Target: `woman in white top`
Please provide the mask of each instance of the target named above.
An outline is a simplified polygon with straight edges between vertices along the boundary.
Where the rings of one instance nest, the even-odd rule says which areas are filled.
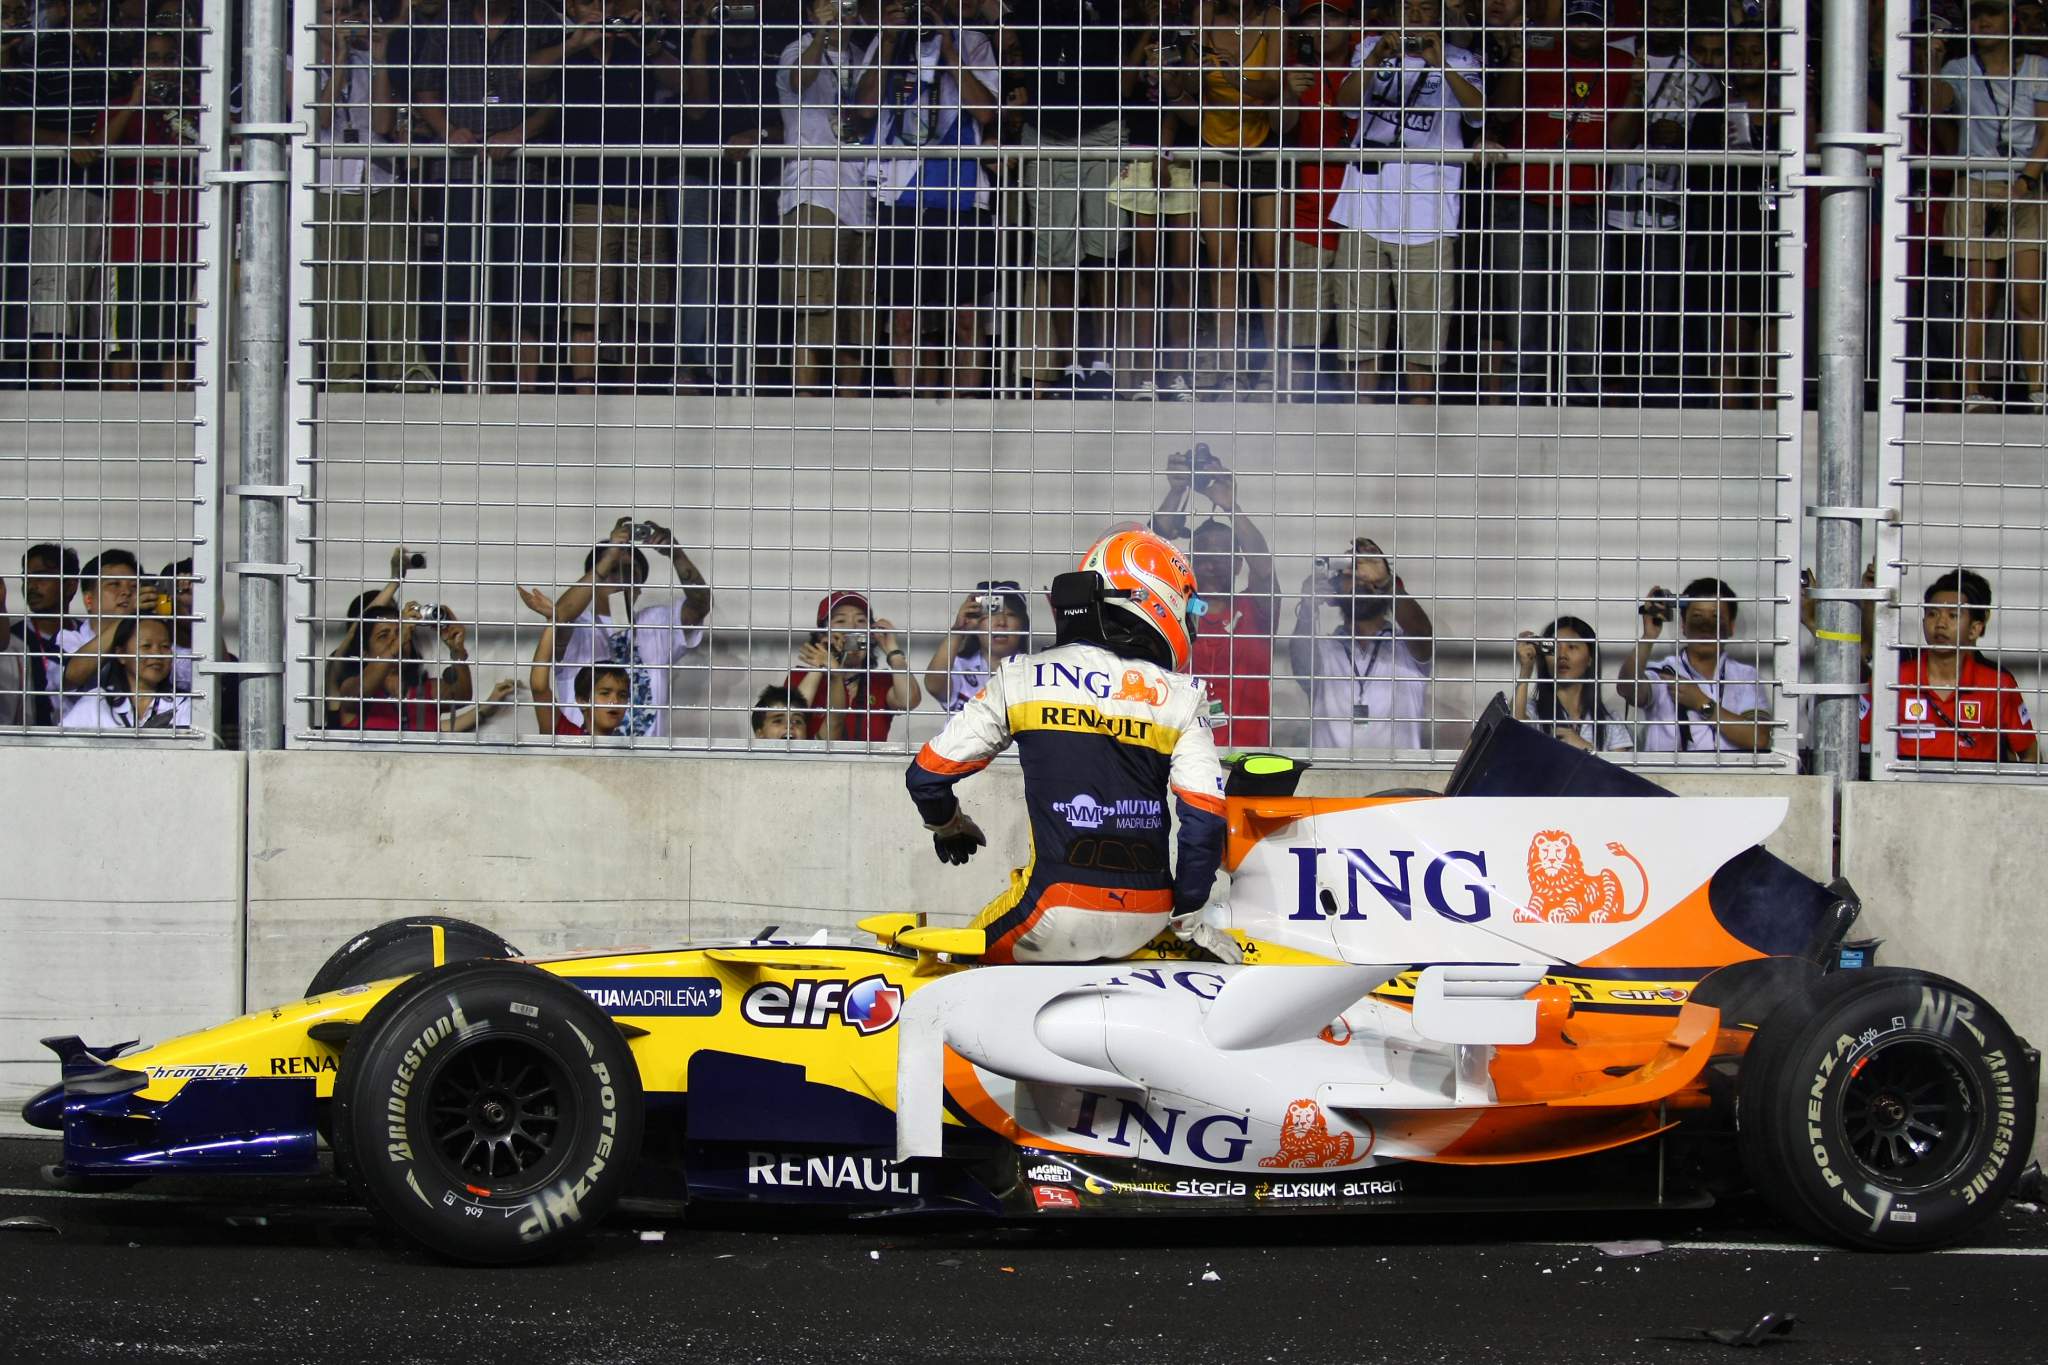
[[[925,677],[926,688],[948,713],[959,712],[985,684],[994,669],[1010,657],[1030,650],[1030,624],[1027,601],[1014,580],[993,580],[976,583],[974,591],[962,602],[951,629],[932,656]]]
[[[1537,632],[1523,632],[1516,644],[1517,676],[1513,712],[1516,718],[1535,725],[1554,737],[1581,750],[1628,750],[1634,747],[1628,726],[1615,722],[1600,700],[1597,638],[1589,623],[1566,614]]]
[[[61,728],[101,730],[118,729],[189,729],[191,698],[170,692],[174,642],[172,622],[164,617],[125,618],[116,629],[112,644],[101,667],[99,686],[81,695],[62,718]]]
[[[1305,582],[1289,647],[1292,670],[1309,695],[1314,748],[1341,751],[1423,749],[1433,653],[1433,623],[1418,601],[1409,596],[1375,541],[1362,537],[1353,541],[1352,555],[1316,572]],[[1335,606],[1340,624],[1333,634],[1317,635],[1316,617],[1323,602]]]

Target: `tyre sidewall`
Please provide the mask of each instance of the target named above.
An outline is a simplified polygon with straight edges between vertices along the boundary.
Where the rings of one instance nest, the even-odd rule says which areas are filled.
[[[465,920],[439,916],[415,916],[383,923],[351,938],[331,954],[310,980],[305,993],[307,998],[351,986],[415,974],[434,967],[433,929],[442,929],[445,963],[484,959],[501,960],[519,956],[518,950],[494,932]]]
[[[640,1091],[636,1065],[616,1027],[578,992],[545,972],[515,964],[479,963],[453,966],[421,976],[381,1003],[351,1040],[339,1067],[335,1128],[344,1141],[350,1179],[365,1202],[406,1236],[441,1254],[469,1263],[507,1264],[553,1256],[587,1233],[610,1211],[627,1181],[640,1140]],[[562,1111],[555,1141],[541,1164],[494,1191],[478,1186],[435,1147],[429,1093],[449,1064],[471,1047],[510,1039],[548,1059],[559,1073]]]
[[[1920,1249],[1959,1240],[1994,1214],[2026,1165],[2033,1127],[2033,1090],[2017,1038],[1992,1007],[1968,988],[1928,972],[1876,969],[1830,976],[1811,1000],[1768,1019],[1742,1070],[1739,1118],[1741,1144],[1753,1180],[1770,1201],[1809,1230],[1831,1239],[1870,1249]],[[1880,1050],[1916,1040],[1942,1048],[1965,1077],[1976,1101],[1968,1144],[1938,1183],[1922,1190],[1880,1179],[1859,1161],[1845,1131],[1845,1096],[1860,1063]]]

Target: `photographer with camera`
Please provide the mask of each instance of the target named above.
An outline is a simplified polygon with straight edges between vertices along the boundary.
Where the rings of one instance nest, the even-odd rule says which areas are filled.
[[[924,675],[925,688],[947,713],[958,712],[986,683],[990,673],[1008,659],[1030,649],[1030,621],[1027,600],[1015,580],[993,580],[976,583],[974,591],[961,603],[951,628],[932,655]]]
[[[1197,443],[1191,451],[1175,451],[1167,459],[1167,490],[1151,524],[1154,532],[1172,542],[1187,536],[1195,579],[1214,590],[1205,593],[1202,626],[1193,643],[1192,670],[1208,688],[1210,729],[1219,748],[1260,749],[1270,743],[1272,646],[1278,606],[1273,558],[1265,536],[1238,505],[1233,476],[1206,443]],[[1205,505],[1210,511],[1189,530],[1189,521]]]
[[[362,606],[350,630],[356,642],[353,657],[343,657],[338,649],[331,661],[339,665],[337,682],[327,698],[327,725],[338,729],[385,732],[449,731],[454,711],[473,696],[473,680],[466,649],[466,630],[446,606],[406,602],[402,612],[389,603]],[[438,678],[430,676],[417,644],[418,628],[424,624],[438,632],[452,659]]]
[[[2048,363],[2043,344],[2043,265],[2048,262],[2048,206],[2043,203],[2044,179],[2048,179],[2048,58],[2015,50],[2012,13],[2005,0],[1973,0],[1969,7],[1969,52],[1944,64],[1931,90],[1933,124],[1972,165],[1960,177],[1945,219],[1950,251],[1966,267],[1963,332],[1965,411],[1996,411],[2004,405],[1992,382],[1985,327],[1992,314],[1992,297],[2002,279],[2010,294],[2011,329],[2020,361],[2021,385],[2032,408],[2048,407]]]
[[[1352,146],[1362,157],[1350,165],[1331,217],[1348,230],[1340,241],[1338,269],[1358,278],[1360,308],[1371,317],[1367,336],[1354,339],[1351,357],[1360,398],[1365,397],[1370,373],[1384,360],[1392,388],[1399,395],[1405,377],[1407,402],[1424,403],[1434,398],[1446,327],[1446,281],[1454,274],[1465,171],[1461,164],[1375,159],[1376,149],[1463,149],[1480,127],[1483,101],[1481,63],[1471,51],[1445,43],[1441,0],[1404,0],[1399,24],[1363,39],[1338,97],[1345,107],[1361,111]]]
[[[1289,647],[1291,669],[1309,696],[1313,747],[1342,752],[1424,749],[1434,642],[1433,622],[1392,569],[1388,558],[1372,538],[1358,537],[1344,558],[1318,559],[1302,590]],[[1325,635],[1318,626],[1322,607],[1334,607],[1338,628]]]
[[[886,741],[896,713],[916,708],[922,696],[891,622],[872,619],[865,595],[837,589],[818,602],[817,629],[797,652],[798,668],[789,673],[785,686],[805,711],[809,738]]]
[[[872,339],[873,202],[863,161],[796,156],[784,161],[777,210],[781,223],[782,298],[794,312],[792,382],[797,393],[824,396],[857,386]],[[852,97],[862,74],[857,38],[865,18],[852,0],[808,0],[803,9],[808,26],[781,54],[775,79],[785,143],[798,147],[835,148],[855,142],[863,131]]]
[[[583,575],[556,600],[553,615],[557,630],[568,629],[568,639],[559,642],[555,692],[574,694],[577,672],[587,664],[607,663],[627,669],[630,681],[629,707],[619,733],[635,737],[660,737],[672,734],[668,705],[670,686],[669,670],[702,644],[713,598],[702,574],[666,528],[652,521],[634,522],[630,515],[620,517],[607,538],[585,555]],[[642,545],[668,558],[684,591],[680,599],[635,609],[649,574],[649,561]],[[561,708],[571,723],[583,724],[582,708]]]
[[[996,229],[990,213],[989,181],[978,159],[948,155],[926,158],[894,155],[877,159],[872,172],[876,219],[877,300],[886,321],[889,364],[897,393],[911,397],[922,385],[940,394],[980,391],[987,383],[979,302],[992,292]],[[985,33],[963,26],[954,0],[882,0],[880,33],[862,56],[863,75],[855,103],[874,117],[872,137],[878,148],[956,150],[991,141],[999,96],[1000,68],[994,47]],[[942,338],[938,353],[922,353],[926,322],[937,322]]]
[[[1614,339],[1607,348],[1631,374],[1640,398],[1678,396],[1679,336],[1686,237],[1686,165],[1673,161],[1647,161],[1615,165],[1610,173],[1605,254],[1607,285],[1604,307],[1614,322]],[[1686,50],[1686,0],[1649,0],[1639,52],[1643,64],[1628,95],[1628,107],[1642,111],[1642,149],[1651,154],[1679,153],[1695,146],[1694,115],[1721,102],[1721,81],[1701,67]]]
[[[1517,680],[1511,713],[1573,747],[1588,751],[1630,750],[1634,747],[1628,726],[1614,720],[1599,698],[1600,680],[1597,638],[1591,626],[1579,617],[1564,615],[1535,632],[1523,631],[1516,641]]]
[[[1616,674],[1618,696],[1637,711],[1644,726],[1641,749],[1651,752],[1698,751],[1766,751],[1772,746],[1770,697],[1755,666],[1726,655],[1724,645],[1734,637],[1738,608],[1733,588],[1715,577],[1696,578],[1677,596],[1653,585],[1639,608],[1639,640]],[[1679,647],[1656,665],[1649,662],[1664,628],[1676,615],[1682,635]]]

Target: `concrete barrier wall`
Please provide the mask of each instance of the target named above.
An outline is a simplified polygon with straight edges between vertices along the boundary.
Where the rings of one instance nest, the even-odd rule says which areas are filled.
[[[2038,1047],[2048,1045],[2048,919],[2042,915],[2040,888],[2048,884],[2048,789],[1953,783],[1872,784],[1849,786],[1844,805],[1843,869],[1865,902],[1859,934],[1885,938],[1878,961],[1926,968],[1963,982],[1991,1001],[2022,1036]],[[2048,1162],[2048,1104],[2037,1115],[2036,1159]]]
[[[782,760],[539,755],[386,754],[327,751],[252,756],[249,979],[252,1004],[297,994],[327,954],[352,931],[404,914],[450,914],[484,923],[528,951],[754,932],[767,925],[848,928],[863,915],[890,910],[924,911],[937,922],[961,922],[1004,888],[1008,870],[1026,859],[1019,769],[1000,763],[962,784],[963,799],[981,818],[993,846],[964,869],[939,865],[902,787],[904,759]],[[1786,795],[1793,806],[1772,847],[1805,871],[1828,876],[1831,825],[1826,784],[1816,779],[1702,773],[1671,778],[1670,787],[1689,795]],[[1442,781],[1442,776],[1323,768],[1307,774],[1305,794],[1352,795]]]
[[[778,759],[319,751],[250,755],[246,761],[247,846],[244,858],[244,757],[225,754],[13,749],[0,803],[16,877],[0,894],[0,1125],[23,1094],[53,1074],[35,1039],[55,1031],[156,1038],[299,993],[324,958],[354,931],[404,914],[447,913],[486,924],[530,952],[754,933],[764,926],[845,928],[866,913],[909,909],[959,923],[995,894],[1025,854],[1016,766],[1001,763],[965,782],[962,795],[990,833],[992,848],[964,869],[938,865],[902,791],[902,758]],[[2031,926],[2030,888],[2048,879],[2048,855],[2035,833],[2048,809],[2048,790],[1902,783],[1852,787],[1845,813],[1847,870],[1868,903],[1866,930],[1888,938],[1881,960],[1929,967],[1974,985],[2037,1041],[2048,1036],[2048,999],[2037,988],[2048,958]],[[1771,847],[1810,876],[1831,875],[1831,793],[1823,780],[1706,773],[1670,776],[1665,785],[1683,795],[1787,795],[1792,806]],[[1304,793],[1345,796],[1441,782],[1443,776],[1320,768],[1307,774]],[[239,935],[245,865],[247,933]]]
[[[179,751],[8,748],[0,751],[0,839],[6,872],[0,883],[0,1130],[18,1131],[20,1101],[57,1078],[53,1056],[37,1043],[41,1037],[76,1033],[90,1043],[161,1039],[234,1016],[242,1003],[242,897],[245,764],[239,754]]]

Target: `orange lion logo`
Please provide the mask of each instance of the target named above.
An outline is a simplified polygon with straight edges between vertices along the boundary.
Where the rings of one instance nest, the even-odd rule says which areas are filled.
[[[1298,1099],[1289,1105],[1283,1122],[1279,1145],[1276,1154],[1260,1159],[1259,1166],[1269,1168],[1316,1168],[1346,1165],[1355,1159],[1355,1137],[1348,1133],[1331,1134],[1321,1106],[1310,1099]]]
[[[1571,834],[1558,830],[1546,830],[1534,835],[1526,861],[1531,890],[1527,904],[1516,908],[1514,918],[1516,922],[1597,923],[1631,920],[1646,908],[1649,888],[1647,874],[1639,860],[1617,841],[1607,844],[1607,851],[1632,863],[1642,880],[1642,895],[1633,909],[1626,909],[1626,898],[1620,877],[1610,868],[1593,875],[1587,872]]]
[[[1155,707],[1164,706],[1167,700],[1166,690],[1163,685],[1149,683],[1141,671],[1132,668],[1123,673],[1120,686],[1110,699],[1120,701],[1132,700],[1145,702]]]

